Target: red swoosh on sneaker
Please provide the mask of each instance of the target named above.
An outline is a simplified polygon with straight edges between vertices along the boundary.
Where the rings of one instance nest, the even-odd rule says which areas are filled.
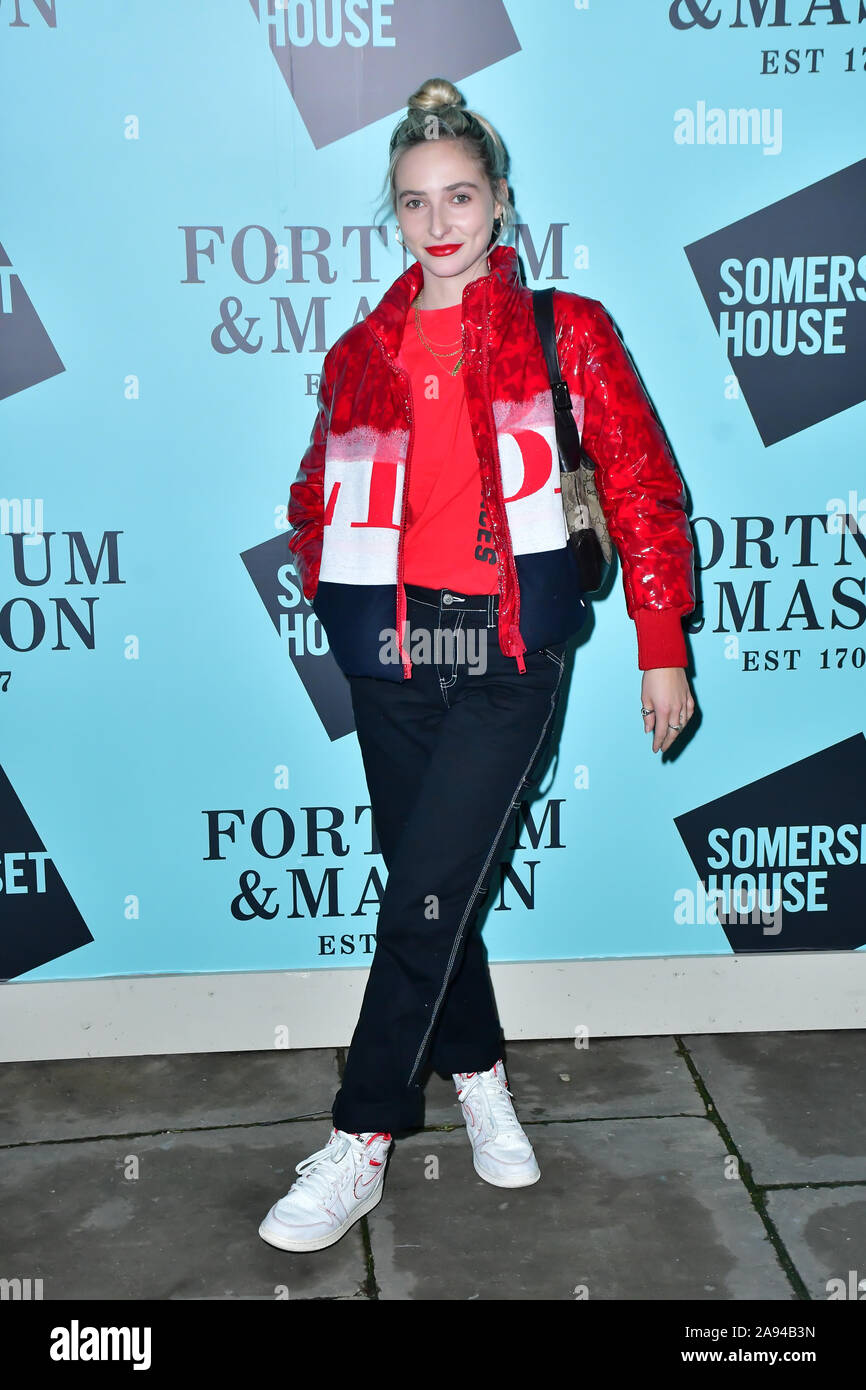
[[[364,1191],[369,1188],[376,1182],[378,1175],[374,1174],[367,1176],[361,1174],[356,1178],[354,1186],[354,1194],[356,1199],[360,1199]]]

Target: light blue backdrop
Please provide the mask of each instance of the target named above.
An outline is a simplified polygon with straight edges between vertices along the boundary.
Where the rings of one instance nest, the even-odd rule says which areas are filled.
[[[373,283],[363,277],[359,228],[371,225],[385,169],[389,135],[411,90],[439,71],[411,31],[384,57],[402,66],[391,110],[365,121],[364,47],[339,46],[359,77],[357,93],[341,94],[358,127],[317,148],[270,45],[268,15],[243,0],[213,0],[208,7],[142,0],[124,5],[91,1],[44,14],[32,3],[0,10],[4,103],[1,285],[7,382],[19,368],[14,321],[25,293],[64,369],[4,392],[1,495],[41,506],[39,531],[52,534],[52,579],[30,588],[15,575],[11,535],[0,535],[1,597],[14,642],[0,646],[0,763],[93,939],[18,976],[45,979],[148,973],[288,969],[369,963],[358,937],[375,930],[369,815],[356,737],[330,738],[240,556],[284,533],[286,499],[312,426],[322,352],[405,268],[389,219],[385,243],[370,237]],[[575,660],[558,760],[543,790],[561,801],[562,849],[524,839],[512,866],[526,884],[535,860],[535,906],[526,908],[511,885],[494,898],[485,931],[491,960],[731,952],[719,924],[677,921],[677,894],[695,889],[698,875],[672,819],[864,730],[864,669],[818,669],[821,650],[866,646],[865,632],[829,629],[839,536],[816,539],[817,568],[802,569],[785,517],[832,511],[832,498],[865,500],[862,400],[766,446],[737,383],[685,248],[864,160],[866,28],[848,3],[843,27],[804,3],[788,3],[788,29],[758,24],[748,4],[717,2],[718,25],[680,28],[699,7],[639,0],[571,5],[559,0],[507,0],[517,49],[489,64],[467,29],[465,65],[445,71],[507,140],[528,280],[598,297],[612,313],[657,408],[690,493],[692,516],[717,520],[727,543],[720,563],[701,577],[707,622],[690,640],[701,726],[675,762],[652,756],[639,713],[641,679],[619,574]],[[766,154],[762,143],[679,143],[674,136],[699,105],[782,112],[782,149]],[[260,231],[241,231],[264,227],[283,248],[302,227],[326,229],[328,281],[268,265]],[[718,633],[718,581],[731,579],[742,602],[754,577],[767,579],[767,633]],[[120,582],[71,584],[65,532],[81,532],[95,557],[104,532],[116,532]],[[771,517],[774,568],[733,569],[734,516]],[[40,937],[57,911],[30,877],[26,893],[0,895],[6,931]],[[285,857],[265,859],[250,846],[250,822],[268,806],[292,817],[298,840]],[[292,870],[306,869],[315,891],[332,868],[341,917],[292,916]],[[338,807],[349,854],[306,855],[306,807]],[[281,906],[274,920],[238,920],[229,909],[245,870],[256,870]],[[221,303],[233,296],[259,350],[216,351]],[[764,50],[824,48],[821,72],[763,74]],[[67,650],[56,650],[54,602],[64,598],[83,619],[93,597],[94,649],[65,627]],[[823,630],[775,632],[805,574]],[[302,330],[313,299],[323,298],[323,340],[296,346],[276,301],[285,298]],[[797,671],[743,671],[743,649],[800,648]],[[206,812],[241,811],[246,821],[209,861]],[[864,254],[834,242],[832,206],[821,238],[804,233],[800,254]],[[313,41],[292,54],[327,79],[331,50]],[[30,615],[25,596],[46,614],[45,640],[25,652]],[[185,227],[214,250],[188,267]],[[46,572],[39,539],[23,548],[31,576]],[[849,574],[862,583],[866,557],[848,537]],[[866,378],[863,356],[838,358],[839,370]],[[565,278],[550,278],[560,225]],[[270,814],[264,834],[275,852],[278,815]],[[786,385],[779,375],[774,409],[784,417]],[[535,280],[526,247],[545,253]],[[335,936],[335,954],[322,954],[320,936]],[[342,933],[357,943],[353,954],[339,954]]]

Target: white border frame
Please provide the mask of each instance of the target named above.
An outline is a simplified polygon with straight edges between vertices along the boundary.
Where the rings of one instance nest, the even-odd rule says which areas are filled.
[[[851,1029],[866,1028],[866,952],[857,951],[548,961],[492,964],[490,968],[505,1038],[511,1040],[570,1038],[585,1028],[590,1037]],[[264,1050],[279,1046],[295,1049],[344,1047],[350,1042],[370,967],[302,971],[126,976],[79,980],[7,982],[0,987],[0,1062]]]

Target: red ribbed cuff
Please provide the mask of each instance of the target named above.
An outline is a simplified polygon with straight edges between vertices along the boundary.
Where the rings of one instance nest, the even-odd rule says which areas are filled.
[[[674,610],[659,610],[640,608],[634,613],[638,650],[638,668],[644,670],[662,667],[688,667],[688,659],[681,616]]]

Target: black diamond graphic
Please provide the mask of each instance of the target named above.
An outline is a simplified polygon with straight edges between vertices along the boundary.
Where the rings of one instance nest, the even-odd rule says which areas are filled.
[[[430,75],[445,74],[455,84],[521,49],[502,0],[436,0],[432,4],[402,0],[382,9],[382,27],[375,33],[374,5],[357,6],[358,23],[343,18],[343,4],[276,5],[275,0],[250,0],[251,9],[268,34],[269,45],[316,150],[405,107],[408,95]],[[327,16],[329,27],[326,44],[308,29],[316,13]],[[330,28],[334,15],[342,33]],[[292,24],[301,24],[301,31],[293,31]]]
[[[0,399],[4,399],[63,372],[65,368],[17,274],[11,273],[11,262],[0,244]]]
[[[293,606],[285,606],[288,595],[278,576],[282,567],[290,566],[294,575],[291,553],[288,548],[287,534],[283,533],[242,553],[241,557],[270,618],[279,633],[284,623],[294,636],[289,645],[292,661],[328,735],[332,741],[354,731],[354,718],[349,683],[328,648],[320,653],[309,650],[308,634],[312,625],[321,630],[312,608],[302,594]],[[300,592],[300,580],[295,585]]]
[[[93,938],[51,859],[2,767],[0,767],[0,862],[3,866],[2,916],[0,920],[0,979],[9,980],[92,942]]]

